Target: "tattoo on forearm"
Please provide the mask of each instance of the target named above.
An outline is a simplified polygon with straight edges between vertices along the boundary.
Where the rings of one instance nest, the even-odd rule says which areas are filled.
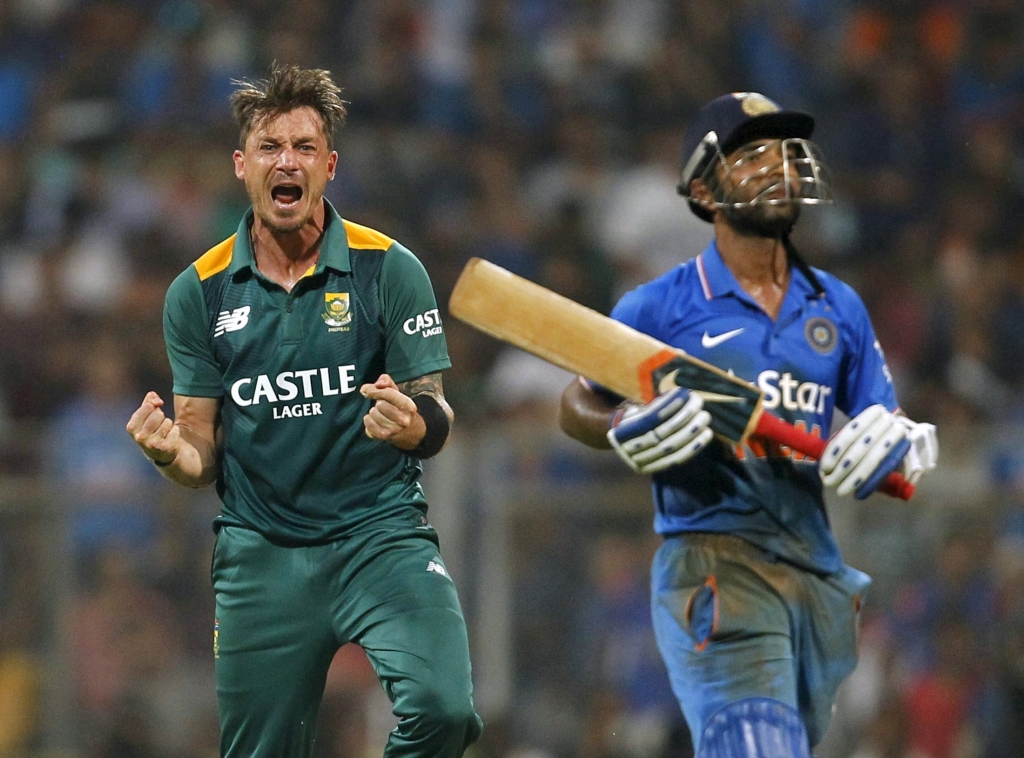
[[[443,398],[443,389],[441,376],[440,372],[426,375],[404,382],[398,384],[399,390],[404,394],[410,397],[420,394],[428,394],[438,398]]]
[[[422,395],[428,395],[435,400],[443,411],[448,420],[449,426],[454,420],[454,413],[444,397],[441,377],[440,373],[430,374],[398,384],[398,387],[403,394],[413,398]]]

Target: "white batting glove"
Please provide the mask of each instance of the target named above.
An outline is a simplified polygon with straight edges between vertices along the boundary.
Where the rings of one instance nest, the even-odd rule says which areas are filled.
[[[916,485],[922,476],[936,467],[938,460],[939,449],[936,428],[933,424],[914,422],[903,416],[896,416],[896,422],[908,428],[907,438],[911,444],[909,449],[902,462],[902,473],[910,483]]]
[[[607,437],[614,450],[634,471],[644,474],[656,473],[689,460],[711,441],[713,433],[709,427],[711,415],[703,409],[703,398],[682,387],[677,387],[646,404],[628,407],[607,433]]]
[[[869,496],[887,475],[899,467],[912,445],[908,438],[908,427],[899,421],[897,416],[880,404],[876,404],[867,408],[852,419],[829,440],[826,451],[819,461],[819,474],[825,486],[836,487],[836,493],[842,496],[853,492],[859,500]]]

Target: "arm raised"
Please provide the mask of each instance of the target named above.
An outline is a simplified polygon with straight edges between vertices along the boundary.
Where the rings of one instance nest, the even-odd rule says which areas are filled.
[[[218,398],[174,396],[175,418],[171,419],[164,412],[164,400],[155,392],[149,392],[128,422],[126,429],[147,456],[167,479],[188,487],[200,487],[213,483],[219,471],[219,459],[218,450],[220,442],[219,413],[220,402]]]

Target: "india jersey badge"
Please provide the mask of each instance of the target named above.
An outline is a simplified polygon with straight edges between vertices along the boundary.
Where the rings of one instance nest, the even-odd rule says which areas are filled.
[[[805,336],[809,344],[818,352],[822,354],[828,354],[834,349],[838,341],[838,329],[832,321],[824,317],[815,317],[808,320],[805,325]]]
[[[350,304],[350,297],[348,292],[342,293],[325,293],[325,311],[321,314],[330,331],[348,331],[347,325],[351,323],[353,317]]]

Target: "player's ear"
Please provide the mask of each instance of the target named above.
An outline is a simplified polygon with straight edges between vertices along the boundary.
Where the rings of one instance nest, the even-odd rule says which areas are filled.
[[[715,212],[714,201],[712,193],[703,179],[699,178],[694,178],[690,183],[690,191],[689,198],[709,212]]]
[[[233,159],[235,175],[239,179],[244,179],[245,174],[244,169],[244,153],[240,150],[236,149],[233,154]]]
[[[327,177],[328,181],[332,181],[335,177],[336,168],[338,160],[338,153],[335,151],[331,151],[328,160],[328,172]]]

